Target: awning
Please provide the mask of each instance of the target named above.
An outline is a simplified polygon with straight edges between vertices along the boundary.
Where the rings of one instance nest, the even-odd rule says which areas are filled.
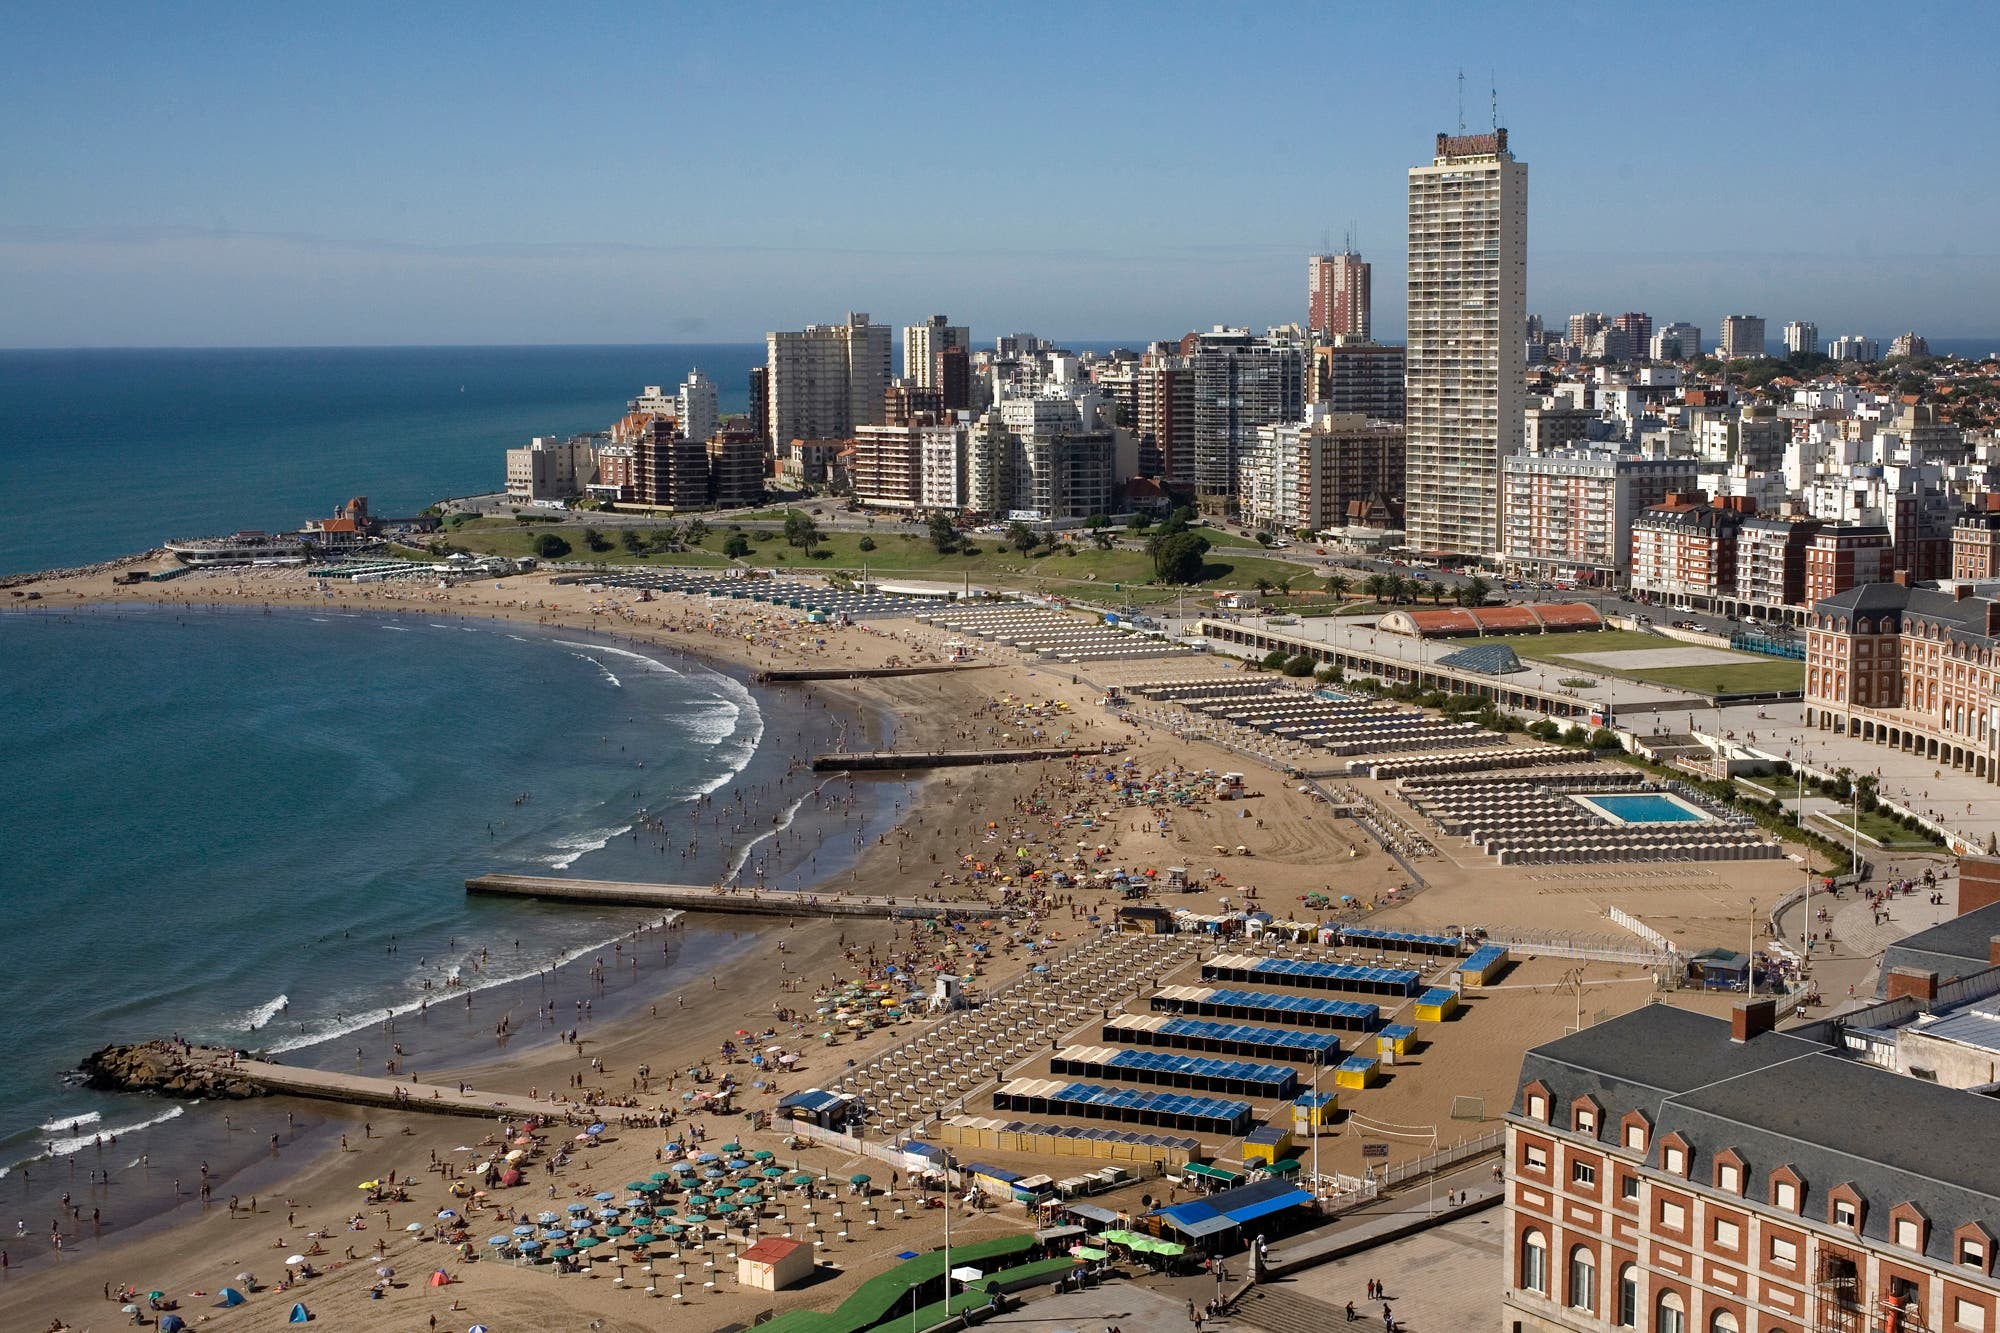
[[[1091,1221],[1107,1224],[1115,1224],[1118,1220],[1118,1213],[1100,1206],[1083,1203],[1066,1203],[1063,1208],[1070,1214]]]
[[[1246,1204],[1229,1210],[1226,1215],[1238,1224],[1246,1223],[1273,1213],[1311,1204],[1314,1196],[1303,1190],[1293,1190],[1274,1197]]]
[[[1074,1225],[1062,1225],[1036,1230],[1032,1235],[1038,1243],[1071,1238],[1079,1238],[1087,1234],[1083,1227]]]
[[[1212,1215],[1202,1218],[1186,1221],[1163,1215],[1163,1222],[1178,1232],[1191,1238],[1197,1238],[1233,1229],[1239,1225],[1238,1221],[1222,1215]]]
[[[1185,1173],[1216,1180],[1231,1182],[1241,1181],[1240,1173],[1198,1163],[1188,1163],[1182,1168]]]

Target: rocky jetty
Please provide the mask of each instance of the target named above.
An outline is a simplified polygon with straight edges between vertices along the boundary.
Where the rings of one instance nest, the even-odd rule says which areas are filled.
[[[185,1048],[174,1042],[159,1040],[139,1043],[110,1045],[88,1055],[79,1066],[87,1086],[103,1090],[147,1092],[180,1099],[244,1099],[266,1095],[266,1091],[233,1072],[228,1065],[233,1053],[225,1049],[202,1047]]]

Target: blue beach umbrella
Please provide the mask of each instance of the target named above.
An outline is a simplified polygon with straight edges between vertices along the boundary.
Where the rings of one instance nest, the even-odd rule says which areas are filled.
[[[589,1212],[588,1205],[580,1202],[568,1204],[565,1211],[571,1215]]]
[[[602,1135],[606,1130],[606,1125],[601,1122],[597,1122],[590,1125],[586,1128],[585,1132],[592,1135]]]
[[[561,1218],[558,1213],[546,1210],[537,1214],[536,1219],[540,1224],[551,1225],[560,1222]]]
[[[532,1236],[535,1230],[532,1226],[524,1225],[520,1225],[512,1229],[512,1234],[516,1236]]]
[[[571,1218],[566,1224],[566,1229],[572,1232],[584,1232],[589,1230],[596,1224],[587,1218]]]
[[[606,1203],[611,1201],[617,1197],[613,1193],[606,1191],[596,1193],[592,1196],[598,1203]]]
[[[518,1248],[523,1251],[532,1252],[538,1251],[543,1247],[540,1241],[532,1239],[525,1239],[520,1242]]]
[[[509,1245],[512,1241],[512,1237],[505,1235],[489,1237],[488,1244],[495,1247],[503,1247]]]

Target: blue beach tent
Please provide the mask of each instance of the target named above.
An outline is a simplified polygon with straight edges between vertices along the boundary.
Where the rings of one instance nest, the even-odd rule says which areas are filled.
[[[246,1303],[246,1299],[242,1292],[232,1287],[226,1287],[219,1290],[219,1304],[223,1307],[234,1307]]]
[[[306,1323],[311,1321],[312,1316],[303,1303],[294,1303],[288,1319],[288,1323]]]

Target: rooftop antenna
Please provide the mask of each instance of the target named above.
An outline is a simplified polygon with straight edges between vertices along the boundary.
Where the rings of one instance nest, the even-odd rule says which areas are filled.
[[[1499,127],[1499,120],[1497,90],[1497,72],[1492,72],[1490,76],[1491,105],[1492,129],[1496,131]]]
[[[1350,254],[1355,252],[1355,225],[1351,220],[1344,236],[1344,250]]]
[[[1322,237],[1321,252],[1326,253],[1330,251],[1330,227],[1325,227],[1322,231]]]
[[[1462,135],[1465,130],[1464,105],[1464,84],[1465,78],[1462,66],[1457,73],[1457,123],[1458,133]]]

